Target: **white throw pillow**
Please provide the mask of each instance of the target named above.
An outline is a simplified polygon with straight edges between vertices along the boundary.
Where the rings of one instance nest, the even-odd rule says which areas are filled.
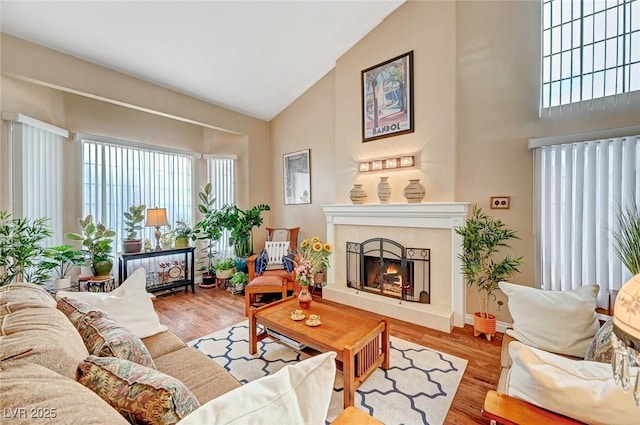
[[[140,338],[145,338],[167,330],[166,326],[160,324],[159,317],[154,308],[152,300],[146,290],[146,272],[142,267],[133,272],[117,289],[108,293],[59,291],[56,295],[57,300],[63,297],[77,299],[107,312],[122,326],[128,329]]]
[[[595,312],[597,295],[599,289],[599,285],[591,285],[568,291],[548,291],[501,281],[498,286],[508,297],[508,308],[513,320],[513,329],[507,330],[507,334],[528,345],[555,353],[583,358],[587,348],[600,326]]]
[[[640,421],[640,409],[635,405],[631,391],[625,393],[620,386],[615,384],[610,365],[603,363],[570,359],[530,347],[516,341],[509,344],[509,352],[513,362],[507,378],[507,394],[560,414],[570,417],[589,424],[598,424],[637,425]],[[636,376],[636,370],[632,368],[632,377]]]
[[[289,424],[324,424],[328,412],[336,370],[335,362],[336,352],[328,352],[285,367],[274,374],[258,379],[220,396],[206,403],[180,421],[177,425],[210,425],[231,424],[242,425],[247,424],[258,425]]]

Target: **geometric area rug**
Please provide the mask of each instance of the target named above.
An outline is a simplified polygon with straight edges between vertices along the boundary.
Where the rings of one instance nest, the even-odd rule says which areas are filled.
[[[432,425],[443,424],[467,364],[466,360],[446,354],[391,336],[390,341],[390,369],[385,371],[379,368],[370,375],[357,390],[355,398],[355,406],[388,425],[394,424],[417,425],[428,424]],[[248,351],[248,320],[187,343],[205,354],[223,367],[237,379],[244,384],[275,372],[287,365],[296,363],[309,356],[298,353],[268,338],[258,342],[258,352],[252,357]],[[334,384],[334,389],[327,417],[327,425],[343,410],[343,385],[342,372],[338,370]]]

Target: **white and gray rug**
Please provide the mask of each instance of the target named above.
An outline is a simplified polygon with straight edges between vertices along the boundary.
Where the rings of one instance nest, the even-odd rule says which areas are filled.
[[[395,337],[391,337],[390,369],[386,371],[378,369],[357,389],[355,406],[388,425],[401,424],[443,424],[450,406],[467,364],[466,360],[430,349]],[[251,356],[248,352],[248,321],[238,324],[190,342],[189,345],[197,348],[222,366],[241,382],[246,383],[275,372],[286,365],[295,363],[308,357],[297,353],[267,338],[259,342],[257,355]],[[338,371],[334,385],[334,390],[327,418],[327,424],[343,410],[343,389],[342,372]]]

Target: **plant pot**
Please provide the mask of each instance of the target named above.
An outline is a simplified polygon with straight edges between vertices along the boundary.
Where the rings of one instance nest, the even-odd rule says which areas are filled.
[[[202,274],[202,283],[199,284],[199,287],[206,289],[208,289],[213,288],[217,286],[216,281],[216,274],[214,273],[210,273],[206,272]]]
[[[69,277],[66,277],[62,278],[58,278],[54,280],[53,287],[55,289],[61,289],[70,288],[71,286],[71,278]]]
[[[235,273],[236,271],[235,267],[230,269],[224,270],[217,270],[216,273],[216,277],[220,279],[228,279],[232,277]]]
[[[142,250],[143,242],[140,238],[135,240],[123,240],[122,243],[122,252],[125,253],[137,253],[141,251]]]
[[[177,248],[185,248],[189,246],[189,238],[185,236],[178,236],[180,237],[176,237],[175,240],[174,247]]]
[[[94,272],[95,276],[105,276],[109,275],[113,267],[113,262],[110,260],[106,260],[104,261],[94,262],[93,264]]]
[[[477,336],[484,333],[489,342],[496,332],[496,316],[489,313],[487,314],[488,318],[483,318],[480,312],[474,312],[474,336]]]

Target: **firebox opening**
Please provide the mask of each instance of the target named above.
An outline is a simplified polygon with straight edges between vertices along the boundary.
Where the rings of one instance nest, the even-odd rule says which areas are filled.
[[[363,289],[367,289],[379,291],[383,295],[406,299],[408,294],[413,294],[414,271],[413,262],[406,262],[406,270],[402,271],[402,261],[394,259],[383,258],[380,265],[380,258],[364,255],[364,271],[365,279],[363,283]]]

